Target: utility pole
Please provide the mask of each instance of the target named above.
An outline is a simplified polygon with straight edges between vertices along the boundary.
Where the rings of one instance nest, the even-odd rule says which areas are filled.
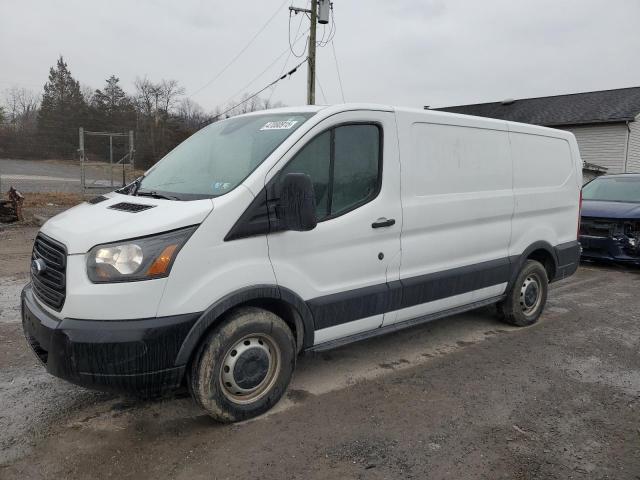
[[[307,92],[307,102],[310,106],[315,104],[316,63],[316,33],[317,23],[327,24],[329,19],[329,11],[330,5],[329,0],[311,0],[311,8],[307,9],[295,7],[290,7],[288,9],[296,14],[300,13],[309,14],[310,18],[310,25],[308,65]],[[320,15],[318,10],[320,7]]]
[[[310,106],[315,104],[315,80],[316,58],[316,36],[317,14],[317,0],[311,0],[311,11],[310,26],[309,47],[308,71],[307,88],[307,102]]]

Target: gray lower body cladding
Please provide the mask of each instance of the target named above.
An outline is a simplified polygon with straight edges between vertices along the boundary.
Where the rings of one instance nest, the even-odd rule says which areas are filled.
[[[143,319],[105,321],[56,318],[43,309],[35,299],[31,285],[27,285],[22,292],[22,320],[26,339],[49,373],[79,385],[100,390],[123,391],[146,395],[160,394],[178,387],[181,383],[191,355],[205,333],[229,309],[248,301],[257,302],[270,296],[292,306],[300,314],[304,332],[303,349],[307,350],[313,347],[314,330],[439,299],[489,286],[507,282],[511,284],[529,253],[543,247],[554,259],[555,274],[550,280],[562,279],[574,273],[579,262],[579,244],[574,241],[556,246],[535,244],[521,255],[384,284],[349,291],[304,301],[288,290],[277,286],[250,287],[229,295],[213,304],[207,311],[181,315]],[[404,324],[392,327],[401,328]]]

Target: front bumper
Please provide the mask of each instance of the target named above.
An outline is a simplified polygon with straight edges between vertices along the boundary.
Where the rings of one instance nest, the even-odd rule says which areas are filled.
[[[59,319],[51,315],[39,305],[29,284],[23,289],[21,297],[22,319],[25,336],[32,349],[50,374],[82,386],[93,389],[149,395],[161,394],[180,386],[187,365],[176,365],[175,361],[184,340],[200,314],[196,313],[176,316],[131,320],[108,320],[104,321],[69,319]]]
[[[586,259],[612,261],[640,265],[640,249],[636,248],[631,248],[622,241],[611,237],[600,237],[585,235],[581,235],[579,239],[582,249],[582,257]],[[636,256],[635,252],[639,253]]]

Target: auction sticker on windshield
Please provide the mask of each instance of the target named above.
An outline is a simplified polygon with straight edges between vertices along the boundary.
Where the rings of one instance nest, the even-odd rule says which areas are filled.
[[[292,128],[299,121],[295,120],[288,120],[284,121],[276,121],[268,122],[259,130],[287,130]]]

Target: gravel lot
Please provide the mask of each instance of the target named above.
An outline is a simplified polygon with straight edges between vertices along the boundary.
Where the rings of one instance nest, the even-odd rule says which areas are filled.
[[[585,264],[573,278],[553,285],[546,312],[538,324],[521,330],[496,322],[490,309],[479,310],[325,353],[301,358],[289,394],[269,415],[233,426],[216,425],[181,392],[163,400],[148,402],[83,390],[45,374],[22,339],[18,307],[19,290],[27,280],[28,256],[36,229],[16,228],[0,231],[0,471],[1,479],[46,478],[202,478],[331,479],[335,478],[568,479],[640,479],[640,271]]]

